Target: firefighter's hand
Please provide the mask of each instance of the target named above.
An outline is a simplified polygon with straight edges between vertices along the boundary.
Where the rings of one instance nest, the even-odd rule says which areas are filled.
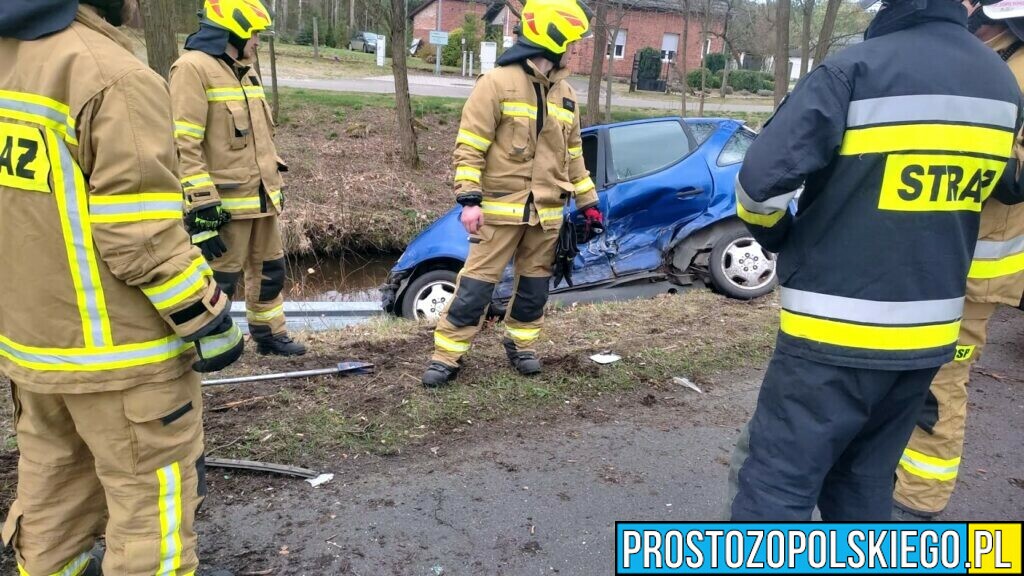
[[[205,232],[200,232],[191,236],[193,244],[201,249],[204,257],[207,261],[212,261],[224,255],[227,251],[227,247],[223,239],[217,231],[207,231]]]
[[[244,348],[244,342],[241,331],[234,323],[229,315],[225,314],[213,331],[195,342],[195,347],[200,359],[192,365],[195,372],[214,372],[224,369],[240,358]]]
[[[460,220],[467,232],[472,235],[477,234],[483,225],[484,221],[484,216],[480,206],[463,206]]]

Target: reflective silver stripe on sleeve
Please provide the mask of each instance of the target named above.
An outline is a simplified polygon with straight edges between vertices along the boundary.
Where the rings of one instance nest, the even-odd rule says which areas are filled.
[[[854,101],[849,104],[847,127],[892,123],[936,122],[981,124],[1011,129],[1016,128],[1017,108],[1013,103],[990,99],[945,95],[913,95],[909,96],[896,96]]]
[[[974,254],[974,259],[997,260],[1012,255],[1024,252],[1024,235],[1004,241],[978,241],[976,247]]]
[[[899,302],[864,300],[804,291],[783,287],[781,291],[781,304],[783,309],[796,313],[844,321],[886,325],[910,325],[943,323],[955,321],[961,317],[964,298]]]
[[[751,198],[745,191],[737,175],[735,183],[736,197],[746,210],[755,214],[770,214],[782,211],[788,209],[788,205],[799,193],[800,189],[759,202]]]

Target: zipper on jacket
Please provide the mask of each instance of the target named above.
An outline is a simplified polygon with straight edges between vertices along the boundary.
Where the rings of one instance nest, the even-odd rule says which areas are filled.
[[[546,98],[540,84],[536,82],[533,83],[537,101],[537,113],[536,130],[538,145],[540,134],[543,129],[546,111]]]

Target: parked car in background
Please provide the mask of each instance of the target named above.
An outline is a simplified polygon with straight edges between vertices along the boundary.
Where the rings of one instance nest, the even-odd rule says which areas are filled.
[[[647,296],[676,291],[682,286],[703,284],[733,298],[751,299],[771,292],[777,284],[775,256],[758,245],[737,217],[734,190],[736,176],[756,133],[735,120],[715,118],[684,119],[669,117],[589,127],[582,131],[585,161],[598,188],[601,208],[606,218],[606,233],[585,245],[574,262],[573,285],[552,286],[552,300],[591,301]],[[417,319],[436,319],[454,294],[456,276],[468,254],[468,237],[459,220],[459,206],[454,207],[411,242],[389,275],[383,294],[384,309],[394,314]],[[494,308],[500,309],[512,294],[511,266],[496,290]],[[572,203],[566,208],[571,217],[582,219]]]
[[[349,50],[358,51],[366,53],[375,53],[378,35],[374,33],[362,31],[354,34],[350,40],[348,46]]]

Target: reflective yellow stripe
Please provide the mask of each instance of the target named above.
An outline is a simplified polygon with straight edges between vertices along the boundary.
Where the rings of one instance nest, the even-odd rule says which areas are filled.
[[[481,170],[468,166],[460,166],[456,168],[455,181],[467,181],[480,184]]]
[[[68,105],[47,97],[34,94],[4,90],[0,90],[0,117],[28,122],[46,127],[58,133],[65,141],[74,146],[78,145],[75,120],[70,115],[70,109]]]
[[[175,336],[149,342],[134,344],[100,347],[72,348],[46,348],[29,346],[17,343],[0,334],[0,358],[4,358],[19,366],[37,371],[72,372],[94,372],[120,369],[158,363],[178,356],[192,349],[192,345],[184,342]]]
[[[469,352],[470,347],[470,343],[451,340],[443,335],[439,332],[435,331],[435,346],[438,348],[448,352],[461,353]]]
[[[261,210],[260,196],[251,196],[250,197],[232,198],[221,198],[222,207],[230,212],[250,210]]]
[[[203,357],[208,358],[214,357],[222,354],[234,348],[243,338],[240,328],[236,325],[232,325],[232,327],[226,332],[203,337],[198,341],[197,346],[200,350]]]
[[[183,121],[175,121],[175,137],[184,136],[189,136],[201,139],[205,138],[205,127],[195,124]]]
[[[539,336],[540,332],[540,328],[529,329],[527,328],[513,328],[506,325],[506,332],[514,339],[518,342],[527,343],[535,341]]]
[[[111,329],[94,249],[85,180],[82,173],[70,154],[70,150],[62,143],[58,142],[53,132],[48,130],[45,135],[51,160],[55,190],[55,198],[61,223],[62,232],[80,313],[86,347],[102,347],[112,343]]]
[[[943,459],[929,456],[907,448],[901,458],[900,466],[913,475],[932,480],[947,481],[954,480],[957,476],[961,458]]]
[[[143,288],[143,292],[150,300],[157,310],[164,311],[177,305],[204,290],[207,284],[207,278],[213,277],[213,272],[204,259],[198,258],[192,262],[188,268],[160,285],[147,288]]]
[[[527,103],[521,102],[502,102],[501,105],[502,114],[506,116],[515,117],[524,117],[536,120],[538,111],[537,107]]]
[[[111,196],[94,196],[89,199],[91,220],[92,224],[101,223],[129,223],[147,220],[176,219],[181,219],[183,215],[183,198],[180,192],[154,193],[126,194]]]
[[[583,153],[583,147],[571,147],[567,149],[571,158],[575,159],[581,157]]]
[[[204,231],[199,233],[191,235],[191,240],[192,244],[197,245],[205,241],[215,237],[219,235],[219,232],[215,231]]]
[[[588,176],[582,180],[574,183],[575,188],[577,194],[585,193],[591,190],[595,189],[595,185],[592,179]]]
[[[771,214],[758,214],[750,212],[739,202],[736,203],[738,217],[746,223],[767,228],[774,227],[786,214],[786,210],[774,212]]]
[[[910,151],[944,151],[983,154],[1004,158],[1009,158],[1013,144],[1013,131],[975,126],[938,124],[909,124],[846,130],[840,151],[840,155],[853,155]]]
[[[958,345],[956,349],[954,360],[958,362],[962,362],[970,360],[976,348],[976,345]]]
[[[460,129],[457,138],[457,144],[464,144],[469,146],[482,152],[487,152],[492,143],[491,141],[465,129]]]
[[[281,204],[283,200],[283,192],[280,190],[271,190],[268,194],[271,201],[276,207],[280,208]]]
[[[575,113],[552,103],[548,103],[548,108],[549,114],[566,124],[573,125],[575,120]]]
[[[206,90],[207,98],[209,102],[238,101],[245,101],[245,93],[241,87],[236,88],[215,88]]]
[[[564,212],[562,208],[548,208],[539,210],[539,218],[541,222],[544,222],[552,220],[562,220]]]
[[[183,188],[186,192],[202,187],[209,186],[213,186],[213,182],[212,179],[208,173],[200,173],[182,178],[181,181]]]
[[[783,333],[795,337],[828,344],[853,348],[897,351],[920,350],[947,346],[956,342],[959,334],[960,321],[922,326],[873,326],[849,323],[805,316],[781,310],[780,328]]]
[[[180,534],[182,515],[182,509],[181,496],[182,492],[180,468],[177,461],[170,465],[157,470],[159,485],[159,495],[158,504],[161,535],[159,566],[155,576],[174,576],[181,564],[182,544]]]
[[[80,554],[70,561],[59,571],[51,574],[48,576],[78,576],[83,573],[88,566],[91,559],[91,554],[87,552]],[[19,563],[18,567],[19,571],[19,576],[29,576],[29,574]]]
[[[265,89],[261,86],[244,86],[243,88],[245,95],[249,98],[265,98]]]
[[[1020,253],[997,260],[973,260],[969,272],[969,278],[978,279],[989,279],[1012,275],[1024,271],[1024,253]]]
[[[481,207],[484,214],[503,216],[512,216],[522,218],[524,214],[524,205],[489,201],[483,201]]]
[[[251,322],[259,322],[266,323],[284,315],[284,308],[283,304],[267,311],[259,312],[247,310],[247,319]]]

